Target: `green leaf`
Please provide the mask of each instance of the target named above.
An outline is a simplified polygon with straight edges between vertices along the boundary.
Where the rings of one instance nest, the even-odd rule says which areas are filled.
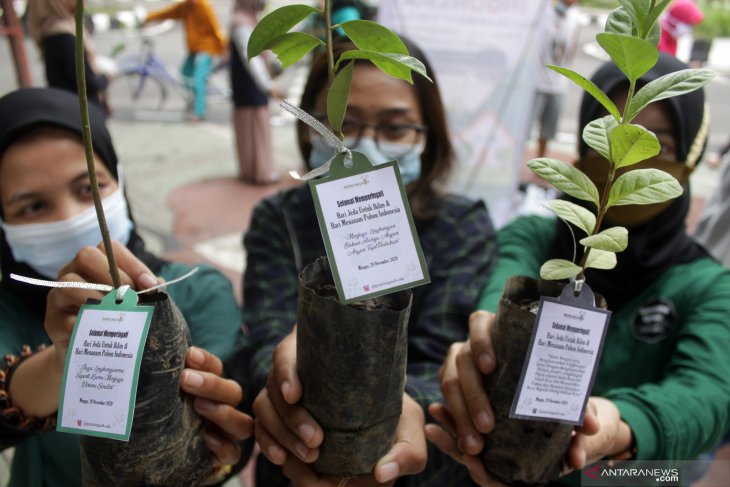
[[[247,48],[249,59],[251,59],[263,52],[274,39],[286,33],[293,27],[311,14],[321,12],[317,9],[307,5],[290,5],[279,8],[273,11],[261,19],[254,29],[249,40]]]
[[[327,94],[327,114],[329,122],[334,131],[339,134],[341,130],[347,107],[347,103],[353,72],[354,62],[349,62],[344,68],[337,73]]]
[[[625,173],[617,178],[611,188],[607,207],[636,204],[640,205],[645,204],[660,203],[680,196],[684,190],[674,177],[663,171],[656,169],[637,169]]]
[[[652,157],[659,153],[661,149],[661,145],[655,135],[646,129],[638,125],[626,124],[621,124],[614,129],[609,136],[611,147],[612,162],[616,169],[632,165]]]
[[[409,55],[408,49],[398,35],[378,23],[366,20],[353,20],[340,24],[340,26],[353,43],[361,50],[396,54]]]
[[[686,69],[664,75],[647,84],[636,93],[630,104],[625,121],[630,122],[644,107],[653,102],[691,92],[700,88],[707,84],[716,75],[712,70],[704,69]]]
[[[645,28],[651,25],[654,25],[658,27],[657,21],[659,17],[664,10],[670,3],[673,0],[660,0],[649,13],[645,20]]]
[[[567,68],[549,65],[548,68],[561,74],[569,79],[582,88],[595,98],[618,122],[621,117],[619,110],[616,106],[593,82],[579,74]]]
[[[590,235],[595,227],[596,219],[594,215],[588,210],[574,203],[563,200],[552,200],[547,203],[548,207],[560,218],[573,224],[585,232],[586,235]]]
[[[336,68],[344,61],[352,59],[363,59],[371,61],[383,71],[393,77],[405,80],[412,84],[411,72],[414,71],[430,80],[426,72],[425,66],[418,60],[410,56],[400,54],[386,53],[380,53],[372,51],[360,50],[351,50],[343,53],[337,61]]]
[[[580,240],[580,244],[593,249],[602,250],[610,252],[620,252],[626,249],[628,242],[628,231],[625,227],[616,226],[605,230],[595,235],[589,236]]]
[[[324,42],[308,33],[296,32],[282,34],[273,40],[265,47],[271,49],[277,56],[284,68],[292,65],[298,61],[314,48],[320,45],[324,46]]]
[[[635,82],[644,74],[655,65],[658,59],[658,51],[652,44],[645,40],[634,37],[621,34],[611,33],[599,33],[596,37],[599,44],[609,55],[618,68],[628,77],[631,82]]]
[[[610,115],[598,119],[591,122],[583,129],[582,137],[586,144],[595,150],[608,160],[611,160],[609,135],[614,128],[618,126],[616,119]]]
[[[592,202],[598,207],[599,199],[598,191],[595,185],[587,176],[577,169],[561,161],[547,158],[537,158],[527,162],[528,167],[534,172],[552,184],[561,191],[569,195],[582,200]]]
[[[661,36],[661,29],[658,23],[656,23],[651,26],[647,39],[647,40],[652,46],[657,47],[659,43]]]
[[[613,269],[616,265],[617,261],[615,253],[597,249],[591,249],[586,262],[586,268],[591,268],[607,270]]]
[[[568,279],[576,276],[582,272],[581,267],[567,260],[561,259],[553,259],[546,262],[541,266],[540,273],[541,278],[547,280],[557,280]]]
[[[645,24],[645,20],[650,10],[650,4],[643,0],[619,0],[619,2],[622,6],[629,14],[633,24],[637,29],[637,36],[644,39],[646,34]]]
[[[634,29],[633,20],[629,12],[623,7],[619,7],[610,12],[605,25],[605,32],[610,32],[627,35],[635,35]]]

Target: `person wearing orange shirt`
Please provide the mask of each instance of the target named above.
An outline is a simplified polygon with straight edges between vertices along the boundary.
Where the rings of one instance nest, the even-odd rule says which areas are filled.
[[[188,54],[183,63],[181,70],[187,85],[194,93],[193,112],[187,119],[197,121],[204,119],[206,108],[206,91],[207,81],[212,68],[213,57],[222,54],[226,45],[226,41],[210,4],[207,0],[185,0],[168,7],[148,14],[143,25],[151,22],[169,19],[181,20],[184,24]]]

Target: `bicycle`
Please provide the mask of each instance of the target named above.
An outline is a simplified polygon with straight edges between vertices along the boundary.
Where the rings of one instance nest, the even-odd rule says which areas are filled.
[[[109,88],[110,97],[113,109],[131,109],[135,111],[147,111],[154,112],[162,110],[167,103],[169,91],[177,92],[185,102],[186,109],[192,107],[194,95],[191,88],[178,76],[171,73],[167,68],[164,62],[154,53],[154,42],[148,38],[142,38],[140,53],[126,56],[117,61],[118,74],[114,76]],[[206,96],[209,104],[231,100],[231,91],[221,74],[229,67],[226,61],[219,61],[214,66],[209,77]]]

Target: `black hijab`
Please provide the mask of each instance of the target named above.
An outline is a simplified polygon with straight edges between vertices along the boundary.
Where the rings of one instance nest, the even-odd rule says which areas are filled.
[[[586,279],[594,290],[606,297],[609,307],[618,309],[661,275],[673,265],[690,262],[709,255],[705,250],[687,235],[684,222],[689,210],[691,199],[688,181],[682,195],[671,203],[664,211],[645,224],[630,229],[628,248],[617,255],[618,265],[610,271],[590,269],[586,271]],[[700,159],[706,143],[707,133],[707,123],[704,91],[700,89],[690,93],[661,101],[667,106],[675,133],[677,164],[687,164],[692,168]],[[628,89],[628,82],[622,72],[612,63],[606,63],[592,76],[592,81],[605,93],[610,95],[622,88]],[[637,85],[641,86],[662,76],[689,67],[674,57],[661,52],[657,64],[640,79]],[[574,242],[573,236],[564,222],[557,220],[553,254],[560,258],[573,260]],[[580,133],[589,122],[604,115],[604,109],[592,96],[584,94],[580,109]],[[581,138],[579,145],[579,155],[584,158],[589,148]],[[580,231],[573,227],[576,237]]]
[[[78,99],[75,94],[55,88],[25,88],[10,93],[0,99],[0,159],[11,144],[29,131],[42,126],[52,126],[67,130],[81,138],[82,132]],[[2,273],[0,288],[10,291],[18,299],[25,301],[28,305],[45,309],[46,299],[49,288],[20,283],[11,279],[9,274],[14,273],[25,276],[46,279],[24,263],[16,261],[4,235],[0,233],[0,269]],[[115,179],[119,179],[117,158],[110,135],[105,125],[105,116],[97,106],[89,105],[89,114],[94,151],[100,158]],[[145,250],[144,243],[133,227],[127,247],[156,274],[165,262]]]

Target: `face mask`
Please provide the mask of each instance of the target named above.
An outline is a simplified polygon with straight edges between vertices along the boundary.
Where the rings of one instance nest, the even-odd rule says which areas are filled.
[[[669,206],[673,200],[647,205],[626,205],[610,207],[604,218],[604,223],[610,226],[618,225],[630,228],[642,225],[652,220]],[[617,170],[617,175],[621,175],[629,170],[654,168],[661,170],[670,174],[676,178],[683,187],[688,180],[691,171],[686,164],[665,156],[656,156],[649,159],[628,167]],[[603,193],[608,173],[608,161],[600,156],[589,156],[576,161],[575,167],[585,173],[597,187],[599,194]],[[592,204],[590,206],[591,212],[595,209]]]
[[[355,139],[347,137],[342,141],[346,147],[364,154],[375,166],[396,159],[392,154],[401,154],[412,146],[403,146],[405,144],[381,142],[379,148],[373,137],[361,137],[357,146],[353,146]],[[420,157],[425,148],[425,141],[423,141],[405,154],[397,158],[402,181],[406,185],[417,180],[421,174],[421,162]],[[334,149],[327,144],[322,137],[315,135],[310,136],[312,147],[309,159],[309,166],[313,169],[321,166],[334,156]]]
[[[96,217],[95,209],[93,205],[81,213],[65,220],[46,223],[28,224],[13,224],[1,223],[4,234],[16,261],[25,263],[42,275],[53,279],[57,278],[61,268],[71,261],[82,247],[98,245],[102,240]],[[129,218],[127,204],[120,188],[102,201],[104,211],[111,238],[124,244],[128,243],[133,224]]]

